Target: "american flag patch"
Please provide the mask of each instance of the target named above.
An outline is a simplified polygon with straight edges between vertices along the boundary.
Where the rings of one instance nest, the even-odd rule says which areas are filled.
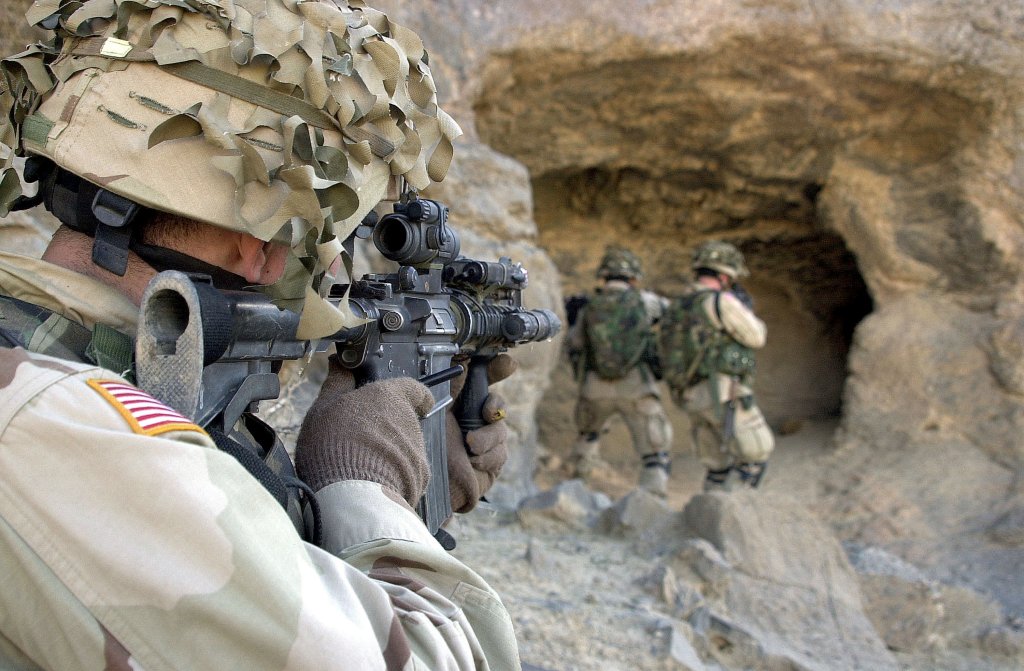
[[[193,431],[205,433],[198,425],[145,392],[127,383],[109,380],[89,379],[87,383],[109,401],[125,419],[135,433],[153,436],[172,431]]]

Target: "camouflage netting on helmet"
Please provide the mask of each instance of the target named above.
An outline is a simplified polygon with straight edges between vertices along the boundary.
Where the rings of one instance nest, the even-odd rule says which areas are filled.
[[[344,300],[338,310],[322,299],[334,280],[325,273],[341,251],[341,242],[400,180],[417,191],[445,177],[452,155],[452,141],[462,131],[438,105],[427,56],[419,36],[356,0],[37,0],[26,14],[30,23],[52,31],[54,37],[2,62],[0,140],[10,151],[0,186],[0,208],[5,212],[22,188],[10,162],[13,155],[39,154],[92,182],[149,207],[291,245],[294,254],[284,280],[266,289],[280,306],[303,311],[299,337],[323,337],[355,322]]]

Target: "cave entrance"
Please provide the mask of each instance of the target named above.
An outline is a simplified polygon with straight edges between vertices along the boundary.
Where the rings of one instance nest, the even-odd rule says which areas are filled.
[[[476,129],[482,141],[522,162],[530,170],[540,242],[559,267],[566,295],[590,289],[596,265],[607,243],[626,244],[645,260],[647,286],[669,296],[681,292],[690,278],[689,255],[703,241],[717,238],[736,243],[744,252],[753,273],[748,286],[769,329],[769,343],[760,357],[756,391],[772,425],[841,415],[848,358],[856,326],[874,307],[854,254],[876,251],[856,235],[883,221],[900,221],[906,230],[897,243],[925,261],[952,256],[958,235],[929,237],[941,225],[957,231],[958,216],[943,215],[943,193],[956,193],[950,172],[938,168],[970,140],[972,107],[960,95],[929,85],[928,73],[909,64],[897,70],[869,55],[838,51],[815,44],[767,43],[740,40],[710,51],[586,60],[566,51],[509,52],[490,63],[474,106]],[[563,371],[556,374],[553,395],[573,382]],[[556,442],[572,439],[561,429]],[[565,409],[550,422],[565,421]],[[552,407],[545,401],[540,420]]]
[[[872,302],[855,260],[840,236],[826,230],[817,207],[819,184],[775,184],[771,193],[761,188],[764,205],[755,215],[744,219],[727,215],[713,217],[714,225],[704,225],[690,214],[713,198],[711,176],[699,184],[673,176],[647,179],[634,168],[622,175],[591,170],[546,175],[532,180],[541,246],[548,251],[560,271],[566,296],[592,289],[595,269],[607,244],[620,244],[635,250],[645,262],[644,286],[669,297],[683,292],[691,279],[690,260],[694,247],[711,238],[726,239],[742,249],[752,274],[743,284],[753,296],[757,313],[768,324],[769,342],[759,356],[755,390],[766,416],[776,429],[784,430],[802,420],[838,417],[842,409],[842,392],[847,373],[847,359],[857,323],[872,310]],[[555,380],[556,385],[573,384],[563,371]],[[560,443],[571,437],[564,430],[557,438]]]

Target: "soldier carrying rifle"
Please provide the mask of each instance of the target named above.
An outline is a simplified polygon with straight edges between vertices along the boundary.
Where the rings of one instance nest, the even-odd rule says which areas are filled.
[[[52,38],[2,62],[0,139],[13,154],[28,157],[24,173],[39,192],[25,196],[9,159],[0,182],[0,210],[44,204],[62,222],[41,260],[0,251],[0,560],[5,580],[0,599],[0,667],[24,669],[519,669],[512,623],[495,590],[444,550],[435,537],[449,510],[470,510],[497,475],[507,455],[502,403],[485,388],[514,371],[505,347],[550,335],[559,326],[550,314],[520,309],[524,271],[509,262],[478,265],[460,258],[443,223],[414,214],[415,192],[444,177],[459,128],[438,104],[420,38],[358,0],[75,0],[39,0],[28,10],[29,21]],[[360,223],[375,231],[371,210],[395,201],[429,253],[388,276],[364,278],[331,293],[350,239]],[[299,434],[295,469],[273,430],[255,415],[259,400],[276,396],[279,361],[307,356],[333,340],[339,352]],[[423,492],[448,477],[443,509]],[[426,442],[448,449],[426,453]]]
[[[704,491],[728,488],[735,478],[742,485],[754,488],[761,483],[774,443],[774,436],[755,400],[752,388],[755,365],[754,350],[764,346],[766,338],[766,326],[753,312],[752,300],[739,284],[739,279],[749,274],[742,253],[731,243],[709,240],[694,252],[692,264],[695,278],[687,293],[673,300],[663,316],[659,338],[659,348],[664,377],[674,401],[689,414],[693,442],[705,470]]]

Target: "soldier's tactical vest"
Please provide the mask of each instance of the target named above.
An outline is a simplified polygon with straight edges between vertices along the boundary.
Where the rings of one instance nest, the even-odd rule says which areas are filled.
[[[587,302],[583,315],[583,327],[586,339],[587,369],[595,371],[601,378],[611,380],[621,379],[641,362],[653,342],[651,325],[641,291],[632,289],[621,291],[599,291]]]
[[[714,325],[703,307],[704,299],[712,293],[714,308],[721,324],[719,305],[721,292],[708,289],[693,292],[672,301],[660,322],[659,351],[664,379],[673,390],[682,390],[706,379],[714,373],[720,373],[741,378],[744,383],[749,383],[755,371],[755,358],[753,350],[741,344]]]
[[[48,309],[0,294],[0,347],[22,347],[30,351],[66,360],[96,365],[119,374],[129,382],[134,383],[134,342],[132,338],[106,325],[98,324],[91,330]],[[319,529],[306,529],[303,513],[303,500],[313,500],[310,492],[305,497],[298,492],[309,489],[297,477],[285,447],[273,429],[253,414],[245,413],[235,428],[227,433],[204,427],[219,449],[232,455],[267,489],[289,514],[300,535],[313,542],[319,542]],[[315,510],[312,515],[315,523],[318,516]]]

